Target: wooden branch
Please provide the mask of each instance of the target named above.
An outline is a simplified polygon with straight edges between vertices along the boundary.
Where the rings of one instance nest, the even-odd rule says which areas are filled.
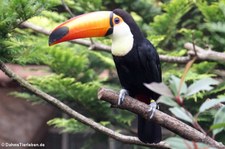
[[[159,56],[159,57],[162,62],[177,63],[183,63],[184,64],[191,60],[191,57],[189,56],[179,56],[181,57],[174,56],[160,55]]]
[[[146,144],[140,141],[137,137],[129,136],[124,135],[117,132],[108,128],[103,126],[96,122],[91,119],[84,116],[72,109],[59,100],[51,96],[35,87],[30,84],[19,76],[17,75],[13,72],[0,60],[0,69],[9,77],[14,80],[22,86],[24,87],[39,97],[58,108],[69,115],[77,120],[82,123],[89,126],[95,130],[103,133],[114,139],[125,143],[132,144],[140,145],[145,146],[157,148],[169,148],[168,144],[164,143],[166,142],[162,142],[155,144]]]
[[[111,47],[103,44],[97,43],[92,43],[91,41],[83,39],[77,39],[75,40],[71,40],[72,43],[74,43],[89,47],[92,47],[89,49],[97,51],[109,52],[111,51]],[[173,56],[159,55],[160,59],[164,62],[176,63],[187,63],[190,59],[190,57],[189,56],[177,57]],[[23,27],[29,28],[37,32],[42,33],[46,35],[49,35],[50,33],[50,31],[46,29],[29,22],[24,22],[20,25]]]
[[[209,60],[218,61],[225,62],[225,53],[223,52],[219,52],[211,50],[206,50],[200,47],[195,45],[195,49],[197,53],[198,59],[203,60]],[[191,43],[185,43],[184,47],[190,51],[188,53],[191,55],[195,55],[194,48],[193,49],[193,44]]]
[[[225,78],[225,70],[221,69],[216,69],[214,70],[215,74],[216,74],[224,78]]]
[[[198,56],[197,60],[207,60],[220,61],[225,62],[225,53],[213,51],[211,50],[205,50],[200,47],[196,46],[195,47]],[[165,62],[174,63],[186,63],[191,60],[191,56],[194,56],[195,54],[194,50],[193,45],[192,43],[185,43],[184,47],[189,50],[188,54],[190,55],[186,56],[183,56],[179,57],[163,55],[159,55],[161,61]],[[83,39],[78,39],[74,40],[71,40],[72,43],[74,43],[89,47],[92,47],[89,49],[97,51],[109,52],[111,51],[111,47],[100,43],[92,43],[91,41]],[[50,35],[50,31],[46,29],[29,22],[24,22],[20,25],[23,27],[29,28],[37,32],[42,33],[46,35]]]
[[[70,17],[74,17],[75,16],[70,9],[64,0],[61,0],[62,4],[67,12],[72,16]]]
[[[180,136],[189,140],[197,142],[201,142],[220,149],[225,148],[223,144],[218,142],[214,140],[210,137],[205,135],[192,127],[182,122],[177,119],[166,114],[158,110],[156,110],[155,114],[151,120],[155,122],[177,134]],[[128,110],[134,113],[138,114],[142,116],[146,119],[149,119],[149,111],[148,113],[149,106],[146,104],[127,96],[126,97],[122,105],[118,106],[117,104],[118,98],[118,94],[108,89],[102,89],[99,91],[98,96],[99,99],[104,100],[110,103],[115,107],[115,106],[119,108]]]

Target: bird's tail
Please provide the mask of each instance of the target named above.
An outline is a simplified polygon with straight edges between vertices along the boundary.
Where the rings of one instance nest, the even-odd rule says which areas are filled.
[[[162,140],[161,127],[161,126],[157,124],[150,120],[147,120],[142,117],[139,114],[138,116],[138,137],[142,142],[149,143],[157,143],[161,141]],[[143,94],[135,96],[138,100],[147,104],[150,104],[149,96],[144,94],[143,96]],[[154,98],[157,99],[157,97]]]
[[[142,117],[138,115],[138,137],[142,142],[149,143],[156,143],[160,142],[162,138],[161,129],[160,125],[157,124],[149,120],[147,120]]]

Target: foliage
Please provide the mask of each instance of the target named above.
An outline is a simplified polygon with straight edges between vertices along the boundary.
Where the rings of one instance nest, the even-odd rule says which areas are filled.
[[[110,109],[108,104],[101,102],[97,99],[96,94],[99,88],[104,85],[115,89],[119,89],[118,80],[115,76],[115,68],[111,55],[107,53],[92,51],[85,47],[67,42],[51,47],[48,46],[48,37],[28,29],[19,27],[20,23],[26,20],[44,28],[51,30],[57,25],[72,16],[63,8],[66,3],[75,16],[87,12],[101,10],[112,10],[116,8],[121,8],[131,13],[137,23],[146,36],[154,45],[159,53],[164,55],[179,56],[187,55],[188,51],[183,48],[184,43],[191,42],[206,49],[211,49],[222,52],[225,46],[225,0],[209,0],[167,0],[163,1],[153,0],[140,0],[136,1],[124,0],[65,0],[64,6],[61,0],[38,1],[32,0],[4,0],[0,2],[0,59],[12,63],[17,63],[25,65],[31,64],[40,65],[38,64],[46,65],[50,68],[52,75],[40,77],[29,77],[29,82],[48,93],[69,104],[72,108],[104,125],[112,126],[118,130],[122,129],[130,132],[130,126],[134,119],[134,115],[125,111]],[[163,95],[158,101],[168,106],[170,112],[178,118],[186,122],[196,128],[202,131],[210,132],[218,141],[224,141],[224,108],[220,107],[217,111],[212,107],[216,104],[224,102],[224,97],[225,85],[224,76],[218,74],[216,70],[224,71],[224,64],[222,63],[209,61],[195,62],[186,75],[185,80],[182,78],[184,69],[184,64],[161,62],[164,83],[147,85],[151,89]],[[49,124],[73,133],[86,131],[84,125],[72,119],[57,118],[49,121]],[[12,94],[36,102],[40,99],[26,91]],[[182,145],[191,143],[179,138],[168,138],[169,142],[177,142]],[[104,39],[91,39],[95,42],[98,42],[110,45],[111,41],[108,38]]]
[[[38,1],[32,0],[28,1],[24,0],[15,0],[11,1],[7,0],[4,0],[0,2],[0,13],[1,11],[0,18],[1,18],[0,29],[1,30],[0,37],[6,37],[8,33],[9,32],[13,30],[18,24],[28,19],[34,15],[40,12],[40,10],[44,5],[44,1]]]
[[[63,128],[63,132],[62,130],[63,134],[65,132],[75,133],[79,132],[83,132],[87,130],[87,129],[86,125],[84,125],[80,123],[74,119],[67,119],[59,118],[55,118],[51,120],[50,119],[47,123],[49,124],[47,125],[53,125],[57,128]]]
[[[223,0],[216,2],[210,4],[205,1],[198,1],[196,4],[198,8],[201,12],[203,14],[205,23],[201,26],[200,27],[209,31],[210,35],[213,35],[210,39],[211,40],[207,39],[208,44],[209,44],[213,47],[219,51],[224,51],[222,50],[224,43],[225,31],[223,27],[225,22],[225,14],[224,10],[225,6],[225,1]]]
[[[188,149],[192,148],[205,149],[205,148],[210,149],[215,149],[205,144],[201,143],[192,142],[178,137],[172,137],[167,139],[166,140],[166,141],[169,145],[170,143],[171,148],[175,148],[173,149],[177,148]]]
[[[201,114],[204,113],[209,114],[206,112],[210,111],[214,111],[215,106],[224,102],[225,102],[225,97],[219,97],[216,99],[209,99],[205,101],[200,105],[198,110],[196,111],[192,111],[192,109],[187,109],[186,104],[187,100],[191,96],[195,96],[195,94],[198,94],[203,91],[209,91],[213,89],[213,85],[217,85],[219,82],[214,79],[210,78],[204,78],[195,82],[188,86],[184,81],[182,86],[179,85],[181,81],[178,77],[172,76],[168,86],[163,83],[156,83],[146,84],[146,88],[147,87],[151,90],[160,94],[161,94],[161,96],[158,100],[159,103],[162,103],[170,107],[169,110],[174,116],[190,124],[197,129],[205,133],[208,132],[206,129],[212,130],[213,136],[214,136],[220,133],[225,130],[225,125],[224,123],[225,119],[224,110],[224,106],[220,107],[218,111],[214,112],[213,116],[210,121],[209,117],[207,120],[207,123],[211,123],[211,126],[207,129],[205,124],[204,129],[198,124],[198,122],[205,121],[206,123],[206,121],[202,119]],[[174,139],[172,137],[170,141],[169,142]],[[191,113],[195,112],[195,114],[194,115]]]
[[[8,50],[7,47],[11,45],[6,44],[5,46],[7,36],[8,37],[13,37],[13,34],[8,34],[11,33],[12,33],[15,28],[22,22],[37,14],[45,7],[47,7],[45,1],[43,0],[38,1],[32,0],[29,1],[25,0],[11,0],[13,1],[8,0],[4,0],[0,2],[0,31],[1,29],[0,36],[0,49],[1,47],[0,54],[0,58],[6,60],[11,58],[19,52],[19,50],[18,49],[12,50]]]
[[[151,34],[162,35],[166,35],[163,41],[165,45],[166,44],[167,44],[172,37],[173,39],[176,34],[177,26],[177,25],[185,13],[186,14],[193,6],[190,0],[174,0],[170,2],[172,3],[166,4],[163,6],[165,13],[154,17],[154,22],[150,24],[151,28],[152,28],[149,32],[150,36]],[[165,25],[162,25],[163,24]]]
[[[108,106],[105,104],[96,99],[97,97],[92,95],[96,94],[96,93],[100,86],[100,82],[91,81],[93,82],[82,83],[78,81],[75,80],[75,78],[64,77],[61,75],[49,75],[51,76],[39,77],[35,77],[29,78],[29,82],[34,85],[37,86],[46,92],[52,95],[61,100],[73,101],[77,101],[74,103],[78,103],[83,107],[79,107],[90,111],[91,114],[96,114],[101,113],[107,110]],[[96,110],[95,107],[99,107]]]
[[[225,117],[224,115],[225,111],[225,107],[221,107],[216,114],[214,119],[213,126],[212,124],[211,129],[213,129],[213,135],[215,135],[222,132],[224,129],[225,131]],[[225,102],[225,97],[224,99],[223,98],[221,102]]]

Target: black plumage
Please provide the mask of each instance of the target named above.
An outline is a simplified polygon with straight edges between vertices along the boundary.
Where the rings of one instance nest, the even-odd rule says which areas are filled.
[[[128,13],[120,9],[115,9],[113,12],[122,18],[126,24],[130,27],[131,32],[133,35],[134,41],[132,49],[126,55],[122,56],[117,56],[113,55],[113,57],[116,67],[120,82],[123,88],[129,91],[129,95],[149,105],[151,99],[157,100],[159,95],[151,91],[144,86],[144,83],[158,82],[162,82],[161,73],[160,62],[159,57],[153,45],[146,39],[133,19]],[[146,120],[140,116],[138,116],[138,136],[141,141],[151,143],[156,143],[161,141],[161,127],[153,122]]]

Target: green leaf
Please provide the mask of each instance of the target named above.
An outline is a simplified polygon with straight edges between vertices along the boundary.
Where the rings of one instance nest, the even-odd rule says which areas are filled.
[[[160,97],[157,101],[158,103],[162,103],[169,106],[175,107],[179,107],[179,106],[174,100],[169,97],[165,96],[160,96]]]
[[[190,141],[177,137],[171,137],[169,138],[168,138],[164,141],[169,144],[172,149],[191,149],[189,148],[193,149],[191,148],[204,149],[215,149],[205,144],[196,142]]]
[[[177,95],[179,85],[180,81],[181,80],[177,77],[173,75],[169,78],[171,79],[169,81],[170,87],[175,95]]]
[[[203,103],[199,109],[199,111],[200,113],[205,111],[206,110],[207,110],[211,108],[217,104],[223,102],[225,102],[225,98],[221,99],[215,99],[207,100]]]
[[[225,106],[224,106],[220,108],[216,114],[214,120],[213,125],[216,125],[213,127],[216,127],[218,123],[219,125],[225,122]],[[213,135],[215,135],[219,133],[223,130],[225,129],[225,127],[221,128],[215,129],[213,129]]]
[[[183,108],[181,107],[172,107],[174,108],[169,108],[169,109],[172,113],[173,114],[178,118],[187,122],[191,123],[195,122],[193,120],[193,116],[187,111]]]
[[[170,87],[175,95],[178,95],[178,92],[179,88],[178,90],[180,83],[180,78],[176,77],[177,76],[172,75],[169,82],[170,82]],[[180,95],[185,94],[187,91],[187,86],[185,82],[183,82],[180,92]]]
[[[111,124],[110,121],[100,121],[100,124],[104,126],[107,126]]]
[[[82,132],[86,130],[87,130],[87,126],[83,124],[72,118],[68,119],[60,118],[55,118],[53,119],[48,121],[47,124],[52,126],[52,125],[57,128],[61,128],[64,130],[61,132],[68,132],[73,133]]]
[[[175,33],[176,33],[177,25],[180,21],[183,15],[185,15],[193,6],[191,1],[187,0],[174,0],[169,3],[165,3],[163,6],[165,13],[158,15],[154,17],[154,22],[150,24],[151,28],[151,34],[167,35],[166,36],[163,42],[167,43],[170,39],[174,37]],[[165,25],[162,25],[163,24]]]
[[[149,84],[144,84],[147,88],[159,94],[169,97],[173,98],[174,97],[171,91],[170,90],[163,82],[159,83],[154,82]]]
[[[215,124],[210,127],[210,129],[214,129],[225,128],[225,123],[217,123],[219,124]]]
[[[205,91],[209,91],[213,89],[214,88],[210,85],[216,85],[220,83],[216,80],[211,78],[205,78],[200,80],[199,80],[195,82],[191,85],[189,86],[187,92],[186,96],[190,96],[194,94],[204,90]]]
[[[163,40],[164,40],[165,36],[166,35],[156,35],[150,34],[150,36],[148,36],[148,40],[151,41],[152,45],[153,44],[156,48],[159,43]]]

